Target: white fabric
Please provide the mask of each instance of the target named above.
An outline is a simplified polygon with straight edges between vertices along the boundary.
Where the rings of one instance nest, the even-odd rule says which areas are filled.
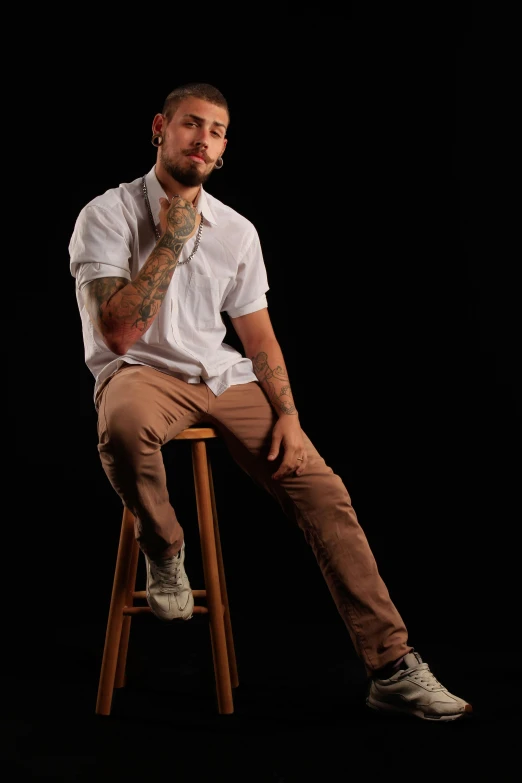
[[[108,190],[88,203],[78,215],[69,245],[70,271],[76,281],[76,295],[81,318],[86,362],[95,378],[94,397],[102,382],[120,367],[123,362],[148,365],[192,383],[204,381],[217,396],[231,385],[255,381],[251,360],[223,342],[227,330],[220,313],[225,311],[232,319],[267,307],[266,293],[269,289],[260,242],[256,229],[249,220],[205,191],[201,187],[197,208],[202,213],[203,227],[199,248],[192,261],[176,268],[157,317],[146,333],[121,357],[110,351],[94,327],[85,308],[82,291],[87,283],[97,278],[116,277],[134,279],[152,251],[156,242],[142,190],[142,177]],[[153,167],[145,177],[154,220],[159,229],[160,198],[166,196]],[[194,236],[184,247],[180,260],[184,260],[192,251],[195,241]]]

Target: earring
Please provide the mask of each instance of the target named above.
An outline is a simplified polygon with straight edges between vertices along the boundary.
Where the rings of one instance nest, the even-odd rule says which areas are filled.
[[[162,145],[163,141],[163,138],[161,134],[157,133],[154,133],[151,139],[151,142],[154,147],[158,147]]]
[[[221,169],[223,166],[224,165],[223,158],[220,156],[216,161],[214,168],[217,169]]]

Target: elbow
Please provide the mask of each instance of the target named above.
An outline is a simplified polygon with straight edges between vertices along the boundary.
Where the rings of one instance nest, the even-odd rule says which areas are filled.
[[[257,339],[253,340],[243,343],[245,354],[248,358],[253,359],[261,353],[267,353],[273,346],[272,342],[266,338],[262,339]]]
[[[122,356],[126,354],[128,350],[128,346],[123,346],[120,344],[118,344],[112,347],[111,346],[111,351],[117,355]]]
[[[136,340],[131,339],[132,336],[127,329],[122,329],[120,324],[116,324],[116,325],[105,323],[103,331],[100,331],[101,336],[105,344],[110,351],[118,356],[124,356],[132,346]]]
[[[119,340],[109,335],[104,335],[103,338],[106,345],[109,350],[113,353],[119,356],[122,356],[126,354],[130,345]]]

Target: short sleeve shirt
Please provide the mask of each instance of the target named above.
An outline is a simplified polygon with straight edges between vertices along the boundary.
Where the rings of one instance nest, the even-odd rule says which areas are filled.
[[[78,215],[69,244],[70,270],[76,282],[76,295],[81,319],[86,363],[95,378],[94,397],[102,383],[125,362],[148,365],[191,383],[205,382],[217,396],[231,385],[257,380],[250,360],[224,342],[226,327],[221,314],[225,311],[232,319],[267,307],[268,281],[259,237],[253,223],[201,188],[196,209],[202,214],[202,228],[199,246],[190,262],[177,265],[158,314],[149,329],[123,356],[112,353],[94,327],[85,307],[83,293],[85,286],[92,280],[111,276],[132,280],[137,276],[157,243],[143,192],[143,177],[124,183],[91,200]],[[154,224],[159,231],[160,198],[167,197],[153,168],[144,176]],[[192,236],[183,249],[180,263],[193,251],[196,238]]]

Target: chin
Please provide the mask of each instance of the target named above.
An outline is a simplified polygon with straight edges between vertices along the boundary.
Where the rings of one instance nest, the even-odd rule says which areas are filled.
[[[203,185],[208,179],[211,173],[202,173],[198,172],[193,174],[195,176],[187,176],[185,180],[184,180],[182,184],[193,187]]]
[[[168,173],[179,183],[187,187],[196,187],[201,185],[208,179],[210,172],[200,170],[197,165],[191,161],[187,161],[179,162],[178,165],[173,165],[167,160],[163,158],[163,164]]]
[[[188,169],[182,171],[178,171],[178,176],[175,177],[180,183],[186,185],[184,186],[193,187],[203,184],[208,179],[210,172],[202,171],[195,166],[198,164],[193,164],[191,163]]]

